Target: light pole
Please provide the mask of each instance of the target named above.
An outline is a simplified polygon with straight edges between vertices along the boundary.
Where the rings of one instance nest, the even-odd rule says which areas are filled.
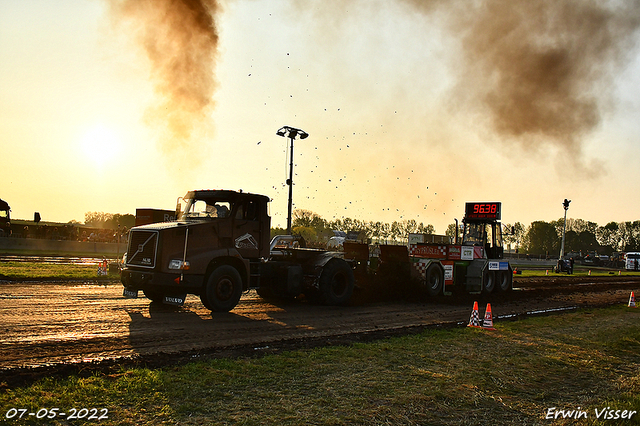
[[[291,126],[284,126],[275,133],[279,136],[290,138],[290,171],[289,178],[287,181],[287,185],[289,185],[288,210],[287,227],[288,236],[292,234],[291,223],[292,225],[292,197],[293,175],[293,163],[294,141],[298,136],[301,139],[306,139],[309,135],[309,134],[300,129],[289,127]]]
[[[561,260],[564,255],[565,240],[566,226],[566,221],[567,211],[569,207],[571,200],[566,199],[565,198],[563,202],[564,212],[564,216],[563,229],[561,246],[560,257]]]

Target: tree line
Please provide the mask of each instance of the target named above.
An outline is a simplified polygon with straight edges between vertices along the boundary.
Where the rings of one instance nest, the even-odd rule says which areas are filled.
[[[384,244],[404,241],[409,233],[433,234],[435,230],[431,224],[425,224],[412,220],[395,221],[390,223],[375,221],[364,221],[357,219],[347,218],[328,221],[312,211],[296,208],[293,212],[292,223],[292,234],[302,236],[310,245],[322,244],[335,235],[333,231],[340,231],[350,234],[358,235],[358,239],[371,240],[372,243],[380,243]],[[286,229],[280,228],[272,228],[271,236],[286,234]]]
[[[435,230],[432,224],[419,223],[412,219],[388,223],[377,221],[364,221],[357,219],[347,218],[330,221],[311,211],[297,208],[293,213],[292,224],[292,232],[303,237],[307,242],[321,244],[334,235],[334,230],[359,235],[360,239],[368,240],[374,243],[404,243],[409,233],[433,234]],[[628,222],[611,222],[601,227],[597,223],[580,219],[567,219],[565,238],[565,254],[572,251],[585,253],[592,252],[610,255],[615,252],[640,251],[640,221]],[[549,222],[535,220],[528,227],[519,222],[503,225],[503,238],[505,248],[528,254],[557,256],[560,252],[564,218]],[[457,225],[451,223],[444,234],[454,240]],[[284,234],[287,230],[280,228],[274,228],[271,235]]]
[[[334,230],[357,235],[359,239],[383,244],[404,243],[409,233],[434,234],[435,230],[434,225],[421,223],[412,219],[392,222],[368,221],[346,218],[329,221],[309,210],[297,209],[293,211],[292,232],[303,237],[310,245],[321,245],[334,235]],[[565,238],[565,252],[595,252],[608,255],[618,252],[640,251],[640,221],[610,222],[603,226],[593,222],[580,219],[567,219]],[[564,218],[549,222],[535,220],[528,227],[519,222],[503,225],[504,247],[524,254],[557,256],[560,252]],[[130,214],[123,215],[100,212],[86,212],[85,217],[85,225],[106,229],[131,228],[135,223],[135,216]],[[456,225],[451,223],[444,234],[454,240]],[[272,228],[271,235],[285,234],[286,230],[282,228]]]
[[[601,227],[597,223],[578,219],[567,219],[565,237],[565,254],[572,251],[585,253],[592,252],[609,255],[618,252],[640,251],[640,221],[610,222]],[[520,252],[536,255],[560,255],[564,218],[549,222],[541,221],[533,221],[529,227],[525,228],[521,223],[517,222],[513,225],[514,233],[504,236],[505,245],[510,245],[512,249],[516,249]],[[510,230],[512,226],[506,223],[505,228]]]
[[[85,212],[85,225],[97,228],[106,229],[116,229],[119,227],[129,229],[135,225],[135,215],[129,214],[114,214],[102,212]]]

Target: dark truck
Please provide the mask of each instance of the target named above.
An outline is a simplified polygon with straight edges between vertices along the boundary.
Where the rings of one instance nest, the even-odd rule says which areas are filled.
[[[302,294],[315,302],[330,305],[343,305],[350,300],[354,287],[354,274],[351,266],[339,252],[305,248],[303,240],[290,236],[277,236],[270,241],[270,217],[268,213],[269,198],[263,195],[224,190],[200,190],[188,192],[178,203],[175,221],[136,226],[130,230],[128,247],[121,276],[125,297],[137,297],[140,290],[152,301],[180,305],[184,303],[187,294],[199,295],[203,304],[212,311],[229,311],[235,307],[244,291],[255,288],[262,297],[293,298]]]
[[[11,236],[10,207],[7,202],[6,202],[0,198],[0,237]]]

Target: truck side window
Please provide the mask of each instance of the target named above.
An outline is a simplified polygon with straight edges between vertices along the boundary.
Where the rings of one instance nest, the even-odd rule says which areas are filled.
[[[235,214],[235,218],[236,220],[240,220],[244,219],[244,205],[240,204],[238,206],[237,204],[237,209]]]
[[[258,212],[257,203],[254,201],[248,201],[246,205],[246,212],[245,219],[253,221],[258,220]]]

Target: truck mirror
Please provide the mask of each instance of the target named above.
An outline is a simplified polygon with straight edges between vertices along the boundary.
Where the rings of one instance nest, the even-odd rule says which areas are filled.
[[[180,219],[181,213],[181,198],[180,196],[177,200],[176,208],[175,213],[175,218],[176,220]]]

